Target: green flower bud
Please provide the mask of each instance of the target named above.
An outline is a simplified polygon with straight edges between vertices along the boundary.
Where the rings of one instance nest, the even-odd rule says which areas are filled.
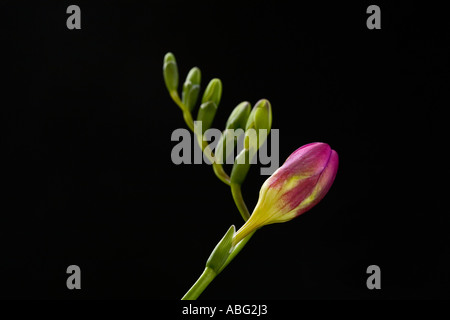
[[[223,133],[216,147],[216,155],[217,159],[222,161],[222,163],[226,163],[228,157],[234,149],[239,138],[245,131],[237,129],[244,129],[249,115],[251,110],[251,105],[247,102],[243,102],[234,108],[229,117],[226,124],[226,128]]]
[[[163,73],[166,86],[169,92],[177,91],[179,79],[178,72],[177,64],[175,58],[176,57],[170,52],[166,54],[164,58]]]
[[[265,99],[261,99],[256,103],[251,112],[246,124],[245,130],[248,130],[250,128],[254,128],[255,130],[264,129],[270,131],[272,123],[272,114],[271,105],[269,101]]]
[[[250,168],[250,159],[251,155],[249,150],[247,149],[243,149],[238,155],[235,159],[235,163],[234,163],[230,177],[230,182],[235,184],[242,185]]]
[[[236,106],[230,115],[227,121],[226,125],[226,129],[236,129],[240,128],[244,129],[246,125],[249,115],[250,115],[251,107],[250,103],[246,102],[243,102]]]
[[[190,70],[187,76],[183,86],[182,97],[182,101],[189,111],[193,110],[197,102],[200,90],[201,76],[200,68],[195,67]]]
[[[221,268],[227,260],[230,254],[232,241],[233,237],[235,233],[235,228],[233,224],[228,230],[226,234],[216,246],[206,263],[206,268],[210,268],[218,274]]]
[[[243,129],[239,128],[235,129],[228,129],[224,130],[216,146],[215,150],[215,154],[217,161],[222,161],[219,163],[223,164],[226,163],[227,159],[234,150],[238,140],[244,133]]]
[[[202,134],[211,127],[213,121],[217,110],[217,104],[211,101],[209,101],[202,104],[199,109],[197,117],[197,121],[202,121]]]
[[[222,84],[220,79],[215,78],[210,81],[206,89],[205,90],[202,100],[202,104],[206,102],[211,101],[215,103],[218,106],[220,102],[222,93]]]
[[[201,81],[201,72],[199,68],[197,67],[193,67],[189,72],[186,78],[186,81],[190,81],[192,84],[196,85],[200,85]]]
[[[265,99],[260,99],[253,108],[247,121],[246,126],[246,134],[244,140],[244,147],[247,149],[252,148],[256,150],[259,149],[264,142],[270,132],[272,123],[272,114],[271,105],[269,101]],[[266,135],[264,139],[260,139],[260,130],[266,130]],[[252,132],[248,129],[253,129],[256,131]],[[256,136],[254,136],[256,132]]]
[[[270,132],[272,124],[272,114],[271,105],[269,101],[265,99],[262,99],[255,105],[256,109],[254,117],[255,125],[256,130],[265,129],[267,130],[267,135]]]

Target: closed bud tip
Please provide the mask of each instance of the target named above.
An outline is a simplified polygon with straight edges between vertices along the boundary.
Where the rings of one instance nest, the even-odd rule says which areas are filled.
[[[270,102],[266,99],[261,99],[256,103],[251,112],[248,118],[245,129],[246,133],[244,141],[244,146],[246,149],[253,148],[255,151],[259,149],[266,139],[271,130],[272,122],[272,110]],[[259,130],[266,130],[262,131]]]
[[[172,52],[168,52],[164,57],[164,64],[170,62],[175,62],[176,64],[176,60],[174,54]]]
[[[201,79],[201,72],[199,68],[197,67],[193,67],[189,72],[186,78],[186,81],[190,81],[192,84],[196,85],[200,85]]]
[[[235,130],[239,128],[244,129],[251,111],[251,107],[250,103],[245,101],[236,106],[230,115],[227,121],[226,125],[226,129],[233,129]]]
[[[272,112],[271,105],[269,101],[265,99],[261,99],[263,100],[259,100],[255,106],[255,116],[254,114],[255,128],[256,130],[265,129],[269,132],[271,128],[272,122]]]
[[[263,129],[270,130],[272,123],[272,113],[271,106],[270,102],[266,99],[261,99],[256,103],[251,112],[246,124],[246,130],[253,128],[256,130]]]
[[[210,81],[205,91],[202,99],[202,103],[204,103],[210,101],[214,102],[218,107],[219,104],[221,99],[222,91],[222,83],[220,79],[215,78]]]

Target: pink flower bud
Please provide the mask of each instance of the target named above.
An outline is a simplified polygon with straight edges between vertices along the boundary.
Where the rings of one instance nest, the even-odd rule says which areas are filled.
[[[317,204],[326,194],[330,188],[336,176],[338,165],[338,156],[336,151],[332,150],[328,144],[324,143],[311,143],[301,147],[291,154],[282,166],[277,170],[267,179],[261,188],[258,202],[249,220],[238,230],[233,239],[233,245],[237,244],[245,237],[252,232],[265,225],[289,221],[307,211]]]

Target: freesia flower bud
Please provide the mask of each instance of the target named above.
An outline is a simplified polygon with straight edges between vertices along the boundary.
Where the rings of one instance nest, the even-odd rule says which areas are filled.
[[[244,140],[244,147],[247,149],[254,147],[255,151],[260,148],[263,143],[264,143],[265,139],[260,139],[259,132],[261,130],[266,130],[266,134],[268,135],[271,129],[272,123],[272,110],[270,102],[266,99],[262,99],[257,102],[253,108],[247,121],[245,129],[246,133]],[[251,134],[255,134],[248,129],[252,129],[256,130],[256,140],[251,138]],[[252,143],[256,143],[256,145],[252,145]]]
[[[217,107],[218,106],[220,102],[222,93],[222,83],[220,79],[215,78],[210,81],[206,89],[205,90],[202,100],[202,104],[211,101],[215,103]]]
[[[202,104],[199,109],[197,117],[197,121],[202,121],[202,134],[211,127],[213,121],[217,110],[217,106],[214,102],[210,101],[209,101]]]
[[[164,60],[163,69],[163,73],[166,86],[171,95],[175,92],[177,91],[179,79],[177,63],[176,64],[175,56],[171,53],[170,52],[165,55]]]
[[[226,124],[226,129],[233,129],[235,130],[239,128],[244,129],[249,116],[251,111],[251,106],[249,102],[244,101],[234,108],[229,117]]]
[[[326,194],[330,188],[336,176],[338,165],[338,156],[336,151],[332,150],[328,144],[324,143],[311,143],[301,147],[291,154],[282,166],[267,179],[261,188],[258,202],[249,220],[238,230],[233,239],[233,245],[235,245],[252,232],[265,225],[284,222],[288,221],[296,217],[309,210],[319,202]]]
[[[244,129],[251,110],[251,105],[247,102],[242,102],[238,105],[237,105],[231,113],[226,123],[225,129],[217,145],[215,150],[216,156],[222,163],[226,163],[228,158],[234,150],[235,147],[242,134],[244,134],[243,128]]]
[[[251,165],[250,162],[250,152],[248,149],[244,149],[236,156],[235,160],[230,177],[230,182],[233,184],[242,185],[246,177]]]
[[[183,86],[182,96],[182,100],[183,104],[187,107],[189,111],[193,110],[197,101],[200,90],[201,77],[201,73],[199,68],[195,67],[190,70],[187,76]]]
[[[270,102],[266,99],[261,99],[256,103],[251,112],[246,124],[245,130],[248,130],[249,128],[253,128],[256,130],[263,129],[270,130],[272,123],[272,113],[271,106]]]

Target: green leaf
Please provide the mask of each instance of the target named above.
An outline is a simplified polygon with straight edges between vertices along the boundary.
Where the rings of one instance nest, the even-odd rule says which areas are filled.
[[[206,268],[210,268],[219,274],[219,271],[226,261],[230,255],[232,246],[232,240],[235,233],[235,228],[233,224],[228,230],[225,235],[221,240],[216,246],[212,252],[206,263]]]

